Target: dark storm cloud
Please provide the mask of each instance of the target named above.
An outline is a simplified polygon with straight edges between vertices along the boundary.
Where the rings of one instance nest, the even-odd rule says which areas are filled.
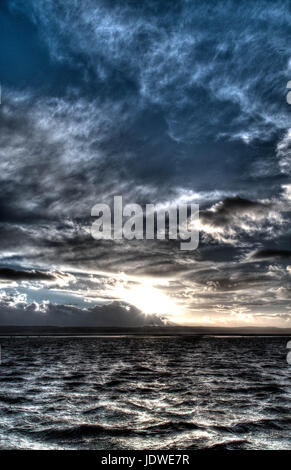
[[[123,303],[115,302],[101,306],[97,306],[87,309],[82,309],[68,305],[52,305],[54,304],[39,305],[35,303],[27,304],[19,302],[13,306],[9,305],[9,299],[4,298],[0,304],[0,325],[15,325],[20,324],[24,326],[53,326],[108,327],[116,327],[120,326],[129,327],[133,327],[149,325],[165,325],[164,320],[156,315],[144,315],[141,311],[134,307]]]
[[[210,224],[214,226],[223,226],[232,222],[234,216],[242,214],[252,214],[261,213],[270,209],[271,204],[267,204],[255,201],[250,200],[237,196],[233,198],[226,198],[222,201],[218,203],[210,210],[201,212],[200,217],[203,222]]]
[[[263,250],[259,250],[252,254],[252,259],[263,260],[272,259],[287,259],[291,258],[291,251],[289,250],[282,250],[270,249],[267,249]]]
[[[0,267],[0,281],[1,279],[5,280],[18,281],[36,280],[40,281],[44,280],[45,281],[49,281],[56,280],[56,278],[53,274],[34,270],[28,271],[23,271],[12,269],[13,268]]]

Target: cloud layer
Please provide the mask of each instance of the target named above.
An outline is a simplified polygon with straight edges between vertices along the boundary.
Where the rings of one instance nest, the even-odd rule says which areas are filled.
[[[286,102],[286,85],[291,73],[291,62],[289,45],[291,10],[289,5],[262,1],[238,5],[236,1],[225,1],[213,6],[182,0],[169,4],[154,0],[142,2],[78,1],[9,0],[0,7],[0,39],[4,46],[0,61],[0,71],[3,77],[0,113],[0,196],[1,284],[14,299],[25,293],[50,299],[52,312],[59,298],[60,318],[70,321],[71,303],[64,304],[60,294],[92,302],[102,299],[120,302],[120,282],[129,289],[149,282],[181,309],[180,322],[240,322],[289,325],[290,247],[290,129],[291,125],[290,110]],[[113,195],[122,195],[125,202],[162,203],[166,207],[184,201],[200,204],[200,246],[195,252],[181,252],[175,241],[95,241],[90,234],[92,205],[103,202],[112,204]],[[124,323],[128,322],[127,313],[112,308]],[[31,299],[16,318],[30,311]],[[77,322],[79,303],[72,317]],[[120,273],[125,273],[127,280],[120,281]],[[86,315],[96,315],[90,307]]]

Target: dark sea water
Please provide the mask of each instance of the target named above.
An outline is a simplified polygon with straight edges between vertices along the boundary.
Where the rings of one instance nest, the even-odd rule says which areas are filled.
[[[2,364],[0,368],[0,449],[193,449],[291,449],[291,389],[290,384],[291,366],[286,363],[286,345],[288,338],[236,337],[166,338],[148,337],[140,338],[121,337],[111,338],[2,339]]]

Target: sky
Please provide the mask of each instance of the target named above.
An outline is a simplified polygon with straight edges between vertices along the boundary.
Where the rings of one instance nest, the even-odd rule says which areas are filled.
[[[174,2],[155,0],[134,1],[90,0],[3,0],[0,7],[0,71],[1,93],[0,118],[0,325],[119,326],[178,324],[186,325],[291,327],[291,235],[290,212],[291,188],[291,109],[286,100],[286,86],[291,77],[291,7],[287,2],[178,0]],[[200,204],[200,240],[198,250],[182,251],[174,240],[95,240],[91,235],[91,208],[98,203],[112,204],[114,195],[122,195],[125,203],[158,204],[169,207],[179,203]]]

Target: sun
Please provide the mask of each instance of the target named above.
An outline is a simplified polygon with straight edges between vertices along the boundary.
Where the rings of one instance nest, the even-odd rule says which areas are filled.
[[[117,287],[118,294],[122,300],[137,307],[139,309],[145,314],[152,314],[165,315],[168,317],[172,317],[179,316],[181,312],[180,307],[166,294],[159,289],[155,287],[149,282],[142,284],[136,285],[129,287],[122,284]]]

